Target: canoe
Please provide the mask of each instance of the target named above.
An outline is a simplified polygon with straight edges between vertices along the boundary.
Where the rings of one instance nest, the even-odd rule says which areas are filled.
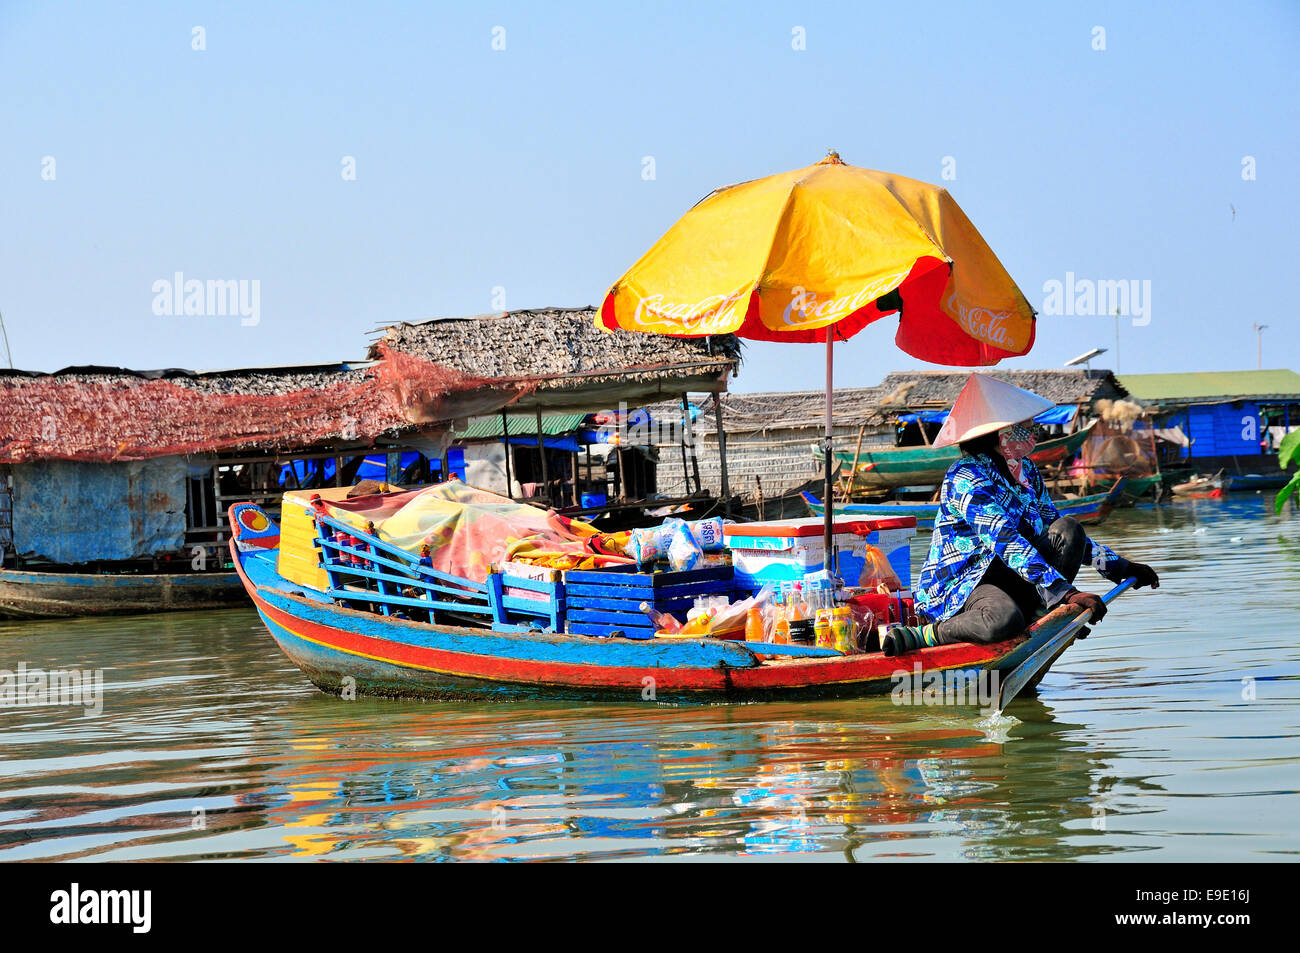
[[[1232,474],[1230,483],[1224,488],[1231,492],[1242,492],[1272,490],[1281,489],[1289,482],[1290,474],[1286,473],[1269,474],[1250,473],[1246,474]]]
[[[904,486],[939,483],[950,466],[960,458],[962,451],[956,446],[940,448],[925,446],[882,448],[863,448],[856,453],[858,466],[853,485],[855,490],[890,489]],[[1075,433],[1040,442],[1030,458],[1040,465],[1059,462],[1073,456],[1093,432],[1091,424]],[[853,466],[856,452],[841,450],[834,454],[845,473]]]
[[[56,571],[0,569],[0,618],[52,618],[220,608],[246,604],[244,588],[237,574],[232,572],[132,574],[128,573],[75,573]]]
[[[279,528],[252,503],[239,503],[230,509],[231,551],[240,578],[267,629],[287,657],[321,690],[335,694],[412,698],[505,700],[534,697],[669,702],[743,702],[770,699],[813,699],[894,693],[910,684],[917,691],[922,681],[971,684],[969,704],[976,704],[973,678],[996,684],[1004,676],[1024,680],[1029,666],[1035,679],[1072,640],[1085,618],[1076,607],[1058,607],[1017,638],[990,645],[959,644],[923,649],[890,658],[878,653],[845,655],[828,648],[699,638],[624,639],[615,632],[601,638],[533,627],[470,626],[407,619],[351,607],[320,591],[287,581],[278,573]],[[1040,650],[1051,645],[1050,659]]]
[[[920,503],[894,501],[877,503],[842,503],[833,505],[835,516],[854,517],[911,516],[916,519],[918,529],[933,529],[938,509],[938,503]],[[1095,525],[1102,522],[1122,497],[1125,489],[1125,481],[1122,477],[1107,492],[1070,499],[1054,501],[1061,516],[1069,516],[1086,525]],[[801,496],[813,515],[821,516],[825,511],[820,500],[810,493],[804,491]]]

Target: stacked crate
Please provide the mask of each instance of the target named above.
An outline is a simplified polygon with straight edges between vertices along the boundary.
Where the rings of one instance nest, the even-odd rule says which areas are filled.
[[[699,597],[724,595],[730,598],[735,592],[732,566],[726,566],[682,571],[644,572],[631,565],[595,570],[570,570],[564,574],[568,633],[596,636],[609,636],[620,630],[626,638],[647,639],[654,636],[654,626],[640,606],[649,602],[656,610],[674,615],[680,621],[685,622],[687,612]]]

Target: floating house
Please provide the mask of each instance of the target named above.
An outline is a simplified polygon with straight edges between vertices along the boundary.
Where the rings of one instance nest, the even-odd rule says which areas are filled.
[[[1180,430],[1186,441],[1179,452],[1183,461],[1203,472],[1223,470],[1229,475],[1258,474],[1264,476],[1280,476],[1275,448],[1286,433],[1300,425],[1300,374],[1287,369],[1246,371],[1149,374],[1124,374],[1121,380],[1134,399],[1144,405],[1155,427],[1168,432]]]
[[[397,454],[428,446],[375,366],[339,364],[201,372],[180,370],[142,371],[105,367],[72,367],[50,374],[11,372],[0,375],[0,501],[7,518],[0,532],[5,568],[0,574],[0,614],[57,615],[211,607],[242,601],[239,582],[225,568],[225,508],[231,501],[255,498],[273,506],[284,489],[325,480],[342,485],[365,476],[363,466],[377,454]]]
[[[455,445],[456,431],[476,415],[551,407],[586,412],[620,401],[643,402],[693,389],[723,388],[740,355],[734,337],[693,340],[599,331],[589,309],[550,309],[384,328],[367,361],[200,372],[182,370],[138,371],[113,367],[72,367],[53,373],[0,371],[0,614],[61,615],[217,606],[245,598],[228,566],[226,508],[234,501],[254,501],[274,515],[285,490],[353,485],[362,479],[416,485],[467,473],[474,461]]]

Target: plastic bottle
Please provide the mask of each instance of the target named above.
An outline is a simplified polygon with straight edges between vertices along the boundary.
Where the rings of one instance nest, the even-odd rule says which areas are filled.
[[[857,651],[856,636],[856,626],[848,606],[839,606],[834,609],[832,626],[833,636],[833,648],[845,654],[852,654]]]
[[[778,644],[790,644],[789,593],[784,583],[777,593],[774,610],[775,614],[773,637],[774,642]]]
[[[649,601],[640,603],[639,608],[650,620],[658,632],[674,633],[681,629],[681,625],[676,618],[669,614],[661,612],[655,609]]]
[[[834,648],[834,643],[833,631],[830,619],[824,611],[818,611],[813,626],[815,646],[822,648]]]
[[[749,642],[764,642],[764,627],[761,610],[756,606],[751,608],[746,612],[745,635],[745,640]]]

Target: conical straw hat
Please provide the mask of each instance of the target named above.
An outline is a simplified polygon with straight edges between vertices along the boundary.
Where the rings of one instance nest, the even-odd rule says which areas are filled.
[[[947,447],[1028,420],[1055,406],[1052,402],[1033,393],[986,375],[975,373],[970,378],[954,402],[953,407],[934,442],[934,447]]]

